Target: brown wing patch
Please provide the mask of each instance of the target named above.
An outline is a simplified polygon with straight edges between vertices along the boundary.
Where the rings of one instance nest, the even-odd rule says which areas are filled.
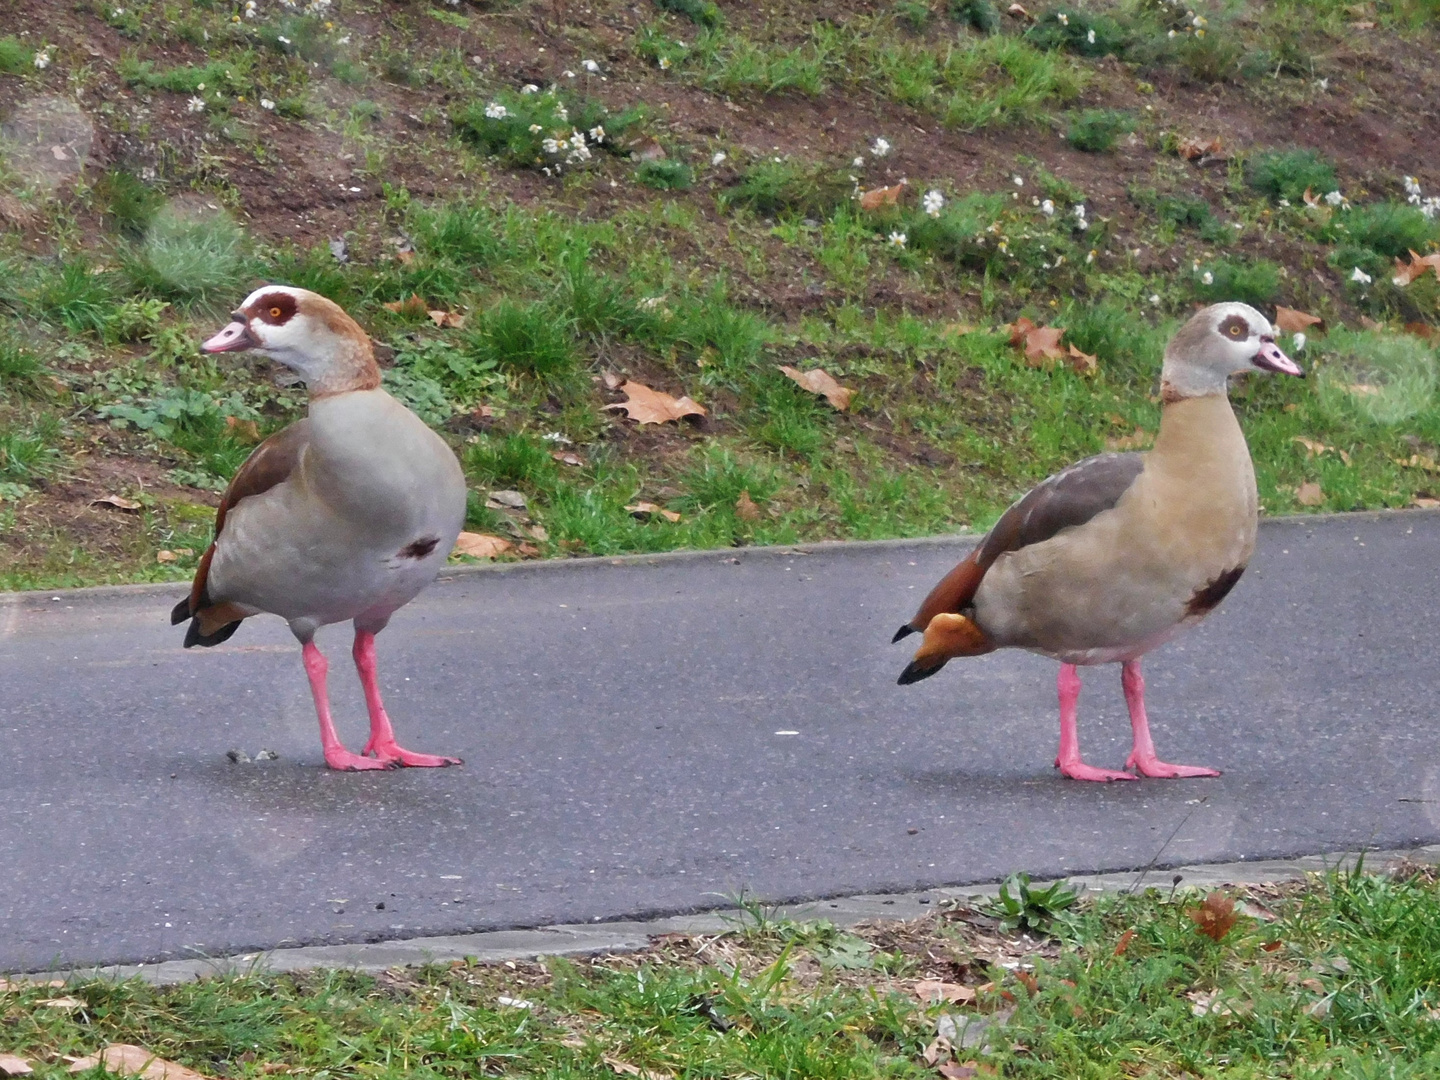
[[[251,454],[237,471],[222,496],[216,517],[215,536],[217,542],[222,533],[229,511],[242,500],[269,490],[288,478],[296,467],[309,440],[309,420],[303,419],[264,440]],[[188,602],[188,614],[182,614],[178,606],[172,614],[172,622],[177,623],[188,617],[194,617],[212,604],[207,588],[208,575],[215,548],[214,541],[199,562]]]
[[[255,317],[270,325],[279,326],[289,321],[297,311],[298,306],[296,298],[288,292],[275,291],[263,294],[252,303],[251,308]]]
[[[1081,525],[1114,506],[1144,469],[1143,453],[1110,453],[1086,459],[1043,481],[1013,505],[1001,517],[973,552],[942,579],[926,598],[916,616],[896,633],[895,641],[911,632],[925,630],[932,619],[940,613],[960,613],[969,606],[986,572],[1002,554],[1046,541],[1068,527]]]
[[[1202,616],[1214,609],[1225,598],[1242,576],[1246,568],[1242,565],[1223,572],[1206,585],[1196,590],[1185,608],[1188,616]]]

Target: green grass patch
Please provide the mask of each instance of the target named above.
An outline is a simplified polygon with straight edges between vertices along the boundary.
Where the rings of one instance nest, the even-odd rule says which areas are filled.
[[[1078,149],[1095,153],[1113,151],[1121,137],[1133,131],[1136,124],[1132,116],[1124,111],[1107,109],[1088,109],[1071,117],[1066,136],[1070,143]]]
[[[1276,200],[1283,199],[1293,204],[1300,202],[1307,189],[1317,198],[1338,189],[1338,181],[1333,165],[1315,149],[1265,150],[1252,156],[1245,162],[1245,177],[1252,188]]]
[[[13,35],[0,36],[0,73],[14,75],[22,74],[34,70],[34,50]]]

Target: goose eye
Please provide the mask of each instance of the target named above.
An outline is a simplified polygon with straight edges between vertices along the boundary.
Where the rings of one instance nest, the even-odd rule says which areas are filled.
[[[279,306],[274,306],[269,309],[269,313],[271,317],[278,320],[282,314],[282,310]]]
[[[1238,338],[1241,334],[1241,327],[1237,324],[1232,324],[1229,330],[1230,336]],[[272,309],[277,313],[279,309]]]

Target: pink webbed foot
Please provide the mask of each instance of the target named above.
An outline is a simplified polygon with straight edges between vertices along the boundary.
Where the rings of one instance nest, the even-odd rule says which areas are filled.
[[[441,767],[464,764],[461,758],[413,752],[400,747],[393,739],[388,741],[377,741],[373,736],[366,744],[363,751],[365,755],[375,754],[374,758],[361,758],[373,763],[382,763],[379,767]]]
[[[369,757],[354,753],[342,747],[325,749],[325,761],[328,768],[339,771],[385,771],[397,767],[398,761]]]
[[[1218,777],[1222,775],[1220,771],[1205,767],[1172,764],[1161,761],[1156,756],[1141,757],[1132,752],[1126,762],[1126,769],[1137,769],[1143,776],[1155,778],[1185,778]]]
[[[1129,772],[1105,769],[1091,766],[1077,759],[1070,762],[1063,762],[1057,759],[1056,764],[1063,776],[1074,780],[1096,782],[1131,781],[1139,779]]]

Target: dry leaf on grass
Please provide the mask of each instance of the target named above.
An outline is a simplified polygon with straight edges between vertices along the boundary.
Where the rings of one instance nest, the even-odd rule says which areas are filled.
[[[843,386],[824,370],[819,368],[804,372],[788,366],[780,365],[779,370],[802,388],[818,395],[824,396],[837,411],[846,412],[854,394],[854,390]]]
[[[1412,500],[1412,506],[1416,508],[1427,509],[1431,509],[1440,508],[1440,499],[1425,497],[1417,497]]]
[[[1035,18],[1025,7],[1018,3],[1011,3],[1006,10],[1008,15],[1028,21],[1034,21]]]
[[[1123,955],[1136,936],[1136,931],[1133,929],[1127,929],[1117,942],[1112,954],[1118,957]]]
[[[1392,280],[1395,285],[1403,287],[1408,285],[1429,270],[1433,270],[1440,278],[1440,252],[1422,257],[1412,249],[1409,253],[1411,261],[1407,264],[1397,258],[1395,262],[1395,272]]]
[[[431,309],[427,313],[432,322],[439,328],[461,328],[465,325],[466,317],[460,313],[436,309]]]
[[[1305,448],[1307,460],[1312,457],[1327,453],[1336,454],[1348,467],[1351,463],[1351,458],[1348,452],[1336,448],[1304,436],[1296,436],[1291,439]]]
[[[146,1080],[207,1080],[202,1074],[186,1067],[160,1058],[144,1048],[128,1044],[113,1044],[104,1048],[98,1055],[79,1058],[70,1063],[68,1071],[76,1074],[102,1064],[106,1071],[122,1076],[138,1076]]]
[[[1296,492],[1296,500],[1301,506],[1314,507],[1323,505],[1325,497],[1321,486],[1318,482],[1310,481],[1301,484]]]
[[[949,1062],[937,1066],[937,1073],[946,1080],[969,1080],[980,1075],[978,1062],[973,1061],[963,1063]]]
[[[30,1061],[17,1055],[6,1053],[0,1053],[0,1073],[7,1077],[15,1077],[27,1075],[33,1073],[33,1067]]]
[[[1064,332],[1063,328],[1038,326],[1029,319],[1022,316],[1010,325],[1010,344],[1014,347],[1023,349],[1028,363],[1032,366],[1042,366],[1046,361],[1062,359],[1066,354],[1060,347],[1059,342]]]
[[[584,466],[586,463],[584,459],[576,453],[569,451],[553,451],[551,454],[552,459],[562,464],[577,467]]]
[[[1196,924],[1198,932],[1218,942],[1232,929],[1238,919],[1233,899],[1222,892],[1212,891],[1198,907],[1186,909],[1185,914]]]
[[[977,995],[974,989],[966,986],[941,980],[927,979],[917,981],[913,987],[913,993],[922,1004],[929,1005],[942,1002],[968,1004],[974,1001]]]
[[[112,494],[92,500],[90,506],[108,506],[126,512],[138,512],[142,506],[140,502],[117,495]]]
[[[899,184],[889,187],[882,187],[863,192],[858,197],[861,209],[867,211],[874,211],[883,206],[890,206],[897,205],[908,184],[907,180],[902,180]]]
[[[1188,161],[1207,160],[1225,160],[1228,156],[1223,148],[1223,143],[1217,135],[1207,141],[1197,138],[1185,137],[1180,139],[1176,148],[1177,154],[1183,159]]]
[[[13,980],[0,977],[0,993],[7,992],[16,992],[41,988],[58,988],[66,986],[66,979],[57,979],[42,981],[34,981],[26,979]]]
[[[1079,374],[1089,376],[1098,373],[1098,362],[1096,356],[1085,353],[1072,344],[1067,348],[1066,357],[1070,367]]]
[[[256,421],[228,415],[225,419],[226,433],[232,437],[244,442],[257,443],[261,440],[261,435]]]
[[[624,507],[632,516],[642,520],[648,519],[651,515],[658,515],[673,523],[678,523],[681,519],[681,514],[664,508],[652,502],[642,500]]]
[[[737,517],[746,522],[755,522],[760,520],[761,512],[758,506],[754,501],[747,490],[743,490],[737,500],[735,506],[735,512]]]
[[[1440,473],[1440,464],[1428,455],[1418,454],[1413,454],[1407,459],[1397,458],[1391,459],[1397,464],[1403,467],[1418,468],[1430,472]]]
[[[1277,305],[1275,324],[1279,330],[1291,334],[1308,332],[1311,327],[1316,327],[1322,334],[1325,330],[1324,319],[1296,309]]]
[[[510,550],[513,546],[511,542],[497,536],[462,531],[457,538],[454,549],[457,553],[476,558],[488,559]]]
[[[657,424],[680,419],[687,416],[706,416],[706,410],[687,396],[676,398],[629,379],[619,389],[628,396],[625,402],[604,406],[607,410],[624,409],[629,417],[642,424],[652,423]]]
[[[1433,344],[1439,333],[1436,328],[1423,322],[1407,322],[1404,326],[1405,332]],[[1436,274],[1440,274],[1439,269]]]
[[[70,1010],[84,1008],[86,1003],[78,998],[67,996],[41,1000],[38,1004],[43,1007]]]
[[[403,300],[383,303],[385,308],[397,314],[411,318],[423,318],[428,316],[429,312],[428,304],[417,294],[412,293],[409,297]]]

